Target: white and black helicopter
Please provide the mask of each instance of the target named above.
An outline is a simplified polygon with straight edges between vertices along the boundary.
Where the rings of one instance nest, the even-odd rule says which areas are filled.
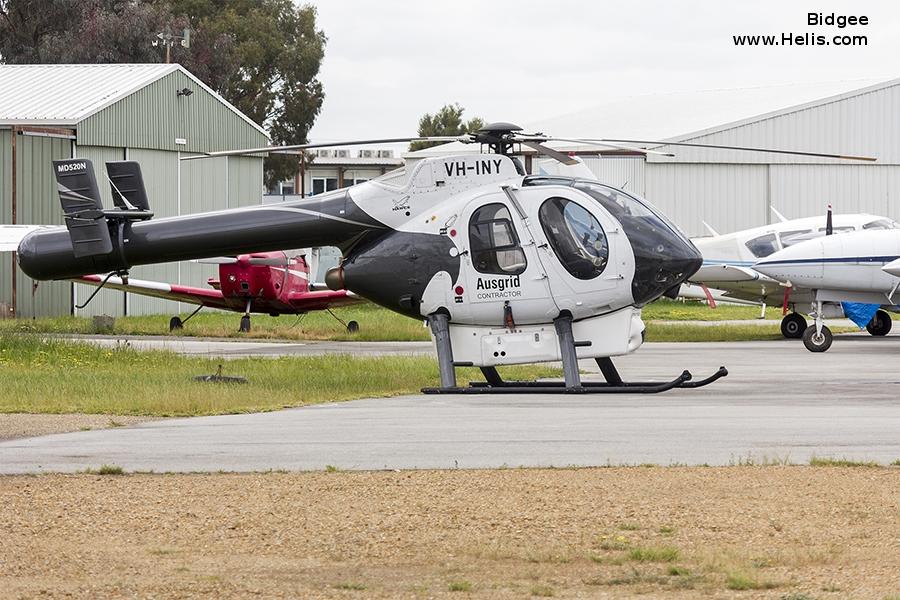
[[[522,133],[519,126],[496,122],[471,135],[435,138],[410,138],[272,147],[208,153],[217,156],[272,152],[300,152],[314,147],[410,141],[458,141],[482,144],[482,153],[429,158],[352,187],[291,202],[152,220],[138,164],[133,162],[106,163],[117,208],[103,209],[92,165],[85,158],[53,162],[67,226],[33,231],[17,247],[21,270],[36,280],[65,279],[98,273],[125,276],[131,266],[309,246],[337,246],[343,251],[343,264],[327,273],[326,282],[333,290],[343,288],[397,312],[429,322],[438,357],[441,387],[423,390],[431,393],[652,392],[703,386],[727,374],[724,366],[708,378],[695,382],[688,371],[667,382],[623,382],[610,358],[635,351],[643,342],[642,306],[664,295],[676,296],[680,285],[700,267],[703,258],[688,238],[645,200],[589,178],[527,175],[516,155],[523,145],[570,166],[578,162],[544,144],[548,141],[577,141]],[[501,380],[497,366],[561,360],[564,382],[513,382]],[[607,382],[582,382],[577,359],[595,358]],[[462,387],[456,383],[457,366],[479,366],[487,381]],[[594,139],[579,142],[643,152],[655,152],[623,144],[649,141]],[[756,149],[749,150],[808,155],[817,153]]]

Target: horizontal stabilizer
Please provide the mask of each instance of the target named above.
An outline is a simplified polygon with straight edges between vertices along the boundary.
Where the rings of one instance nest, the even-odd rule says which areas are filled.
[[[110,182],[112,197],[116,207],[125,210],[136,210],[149,211],[149,203],[144,184],[139,163],[135,161],[115,161],[106,163],[107,174]]]
[[[82,159],[53,160],[54,172],[58,186],[58,192],[65,218],[65,223],[69,232],[75,258],[107,254],[114,250],[108,226],[103,214],[103,208],[91,160]]]

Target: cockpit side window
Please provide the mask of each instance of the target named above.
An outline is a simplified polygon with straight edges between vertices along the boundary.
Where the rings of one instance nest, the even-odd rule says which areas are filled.
[[[778,250],[775,233],[770,233],[754,238],[746,242],[745,245],[755,257],[760,258],[768,256],[772,254]]]
[[[599,276],[605,268],[609,257],[609,246],[605,233],[596,218],[586,209],[578,203],[559,197],[554,197],[544,201],[539,210],[539,218],[543,231],[556,255],[568,272],[578,279],[589,280]]]
[[[527,265],[525,257],[514,228],[508,208],[501,203],[492,203],[481,207],[473,213],[469,224],[470,249],[473,265],[478,272],[505,275],[515,275],[523,273]]]

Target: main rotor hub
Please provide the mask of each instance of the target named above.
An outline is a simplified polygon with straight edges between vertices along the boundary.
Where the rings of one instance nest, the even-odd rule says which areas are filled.
[[[506,122],[496,122],[485,125],[474,134],[474,141],[479,143],[488,145],[492,152],[503,155],[508,155],[512,149],[514,132],[522,131],[522,128],[514,124]]]

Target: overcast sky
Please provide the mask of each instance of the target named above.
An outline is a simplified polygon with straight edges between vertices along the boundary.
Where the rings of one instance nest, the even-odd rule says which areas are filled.
[[[505,120],[527,125],[595,106],[613,98],[676,91],[753,87],[811,82],[900,78],[900,2],[875,0],[831,1],[618,0],[614,1],[453,0],[440,2],[419,0],[312,0],[318,11],[318,22],[328,39],[320,77],[326,93],[325,103],[310,136],[315,141],[415,135],[419,116],[454,101],[466,107],[466,116],[480,115],[489,121]],[[787,34],[866,34],[868,46],[735,47],[731,36],[737,34]],[[807,27],[808,11],[868,16],[868,27]],[[603,135],[599,132],[565,131],[555,135]]]

